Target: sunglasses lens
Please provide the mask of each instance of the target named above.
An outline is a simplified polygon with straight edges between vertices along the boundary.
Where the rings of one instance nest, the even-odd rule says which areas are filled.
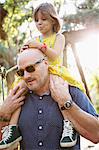
[[[24,69],[29,73],[31,73],[35,71],[35,67],[32,65],[28,66]],[[17,71],[18,76],[22,76],[20,77],[24,76],[24,71],[25,70],[21,69]],[[34,65],[41,63],[44,59],[40,59],[42,60],[37,61]]]
[[[25,70],[30,73],[34,72],[35,70],[34,66],[30,65],[32,66],[27,66]],[[20,69],[22,70],[18,70],[17,72],[18,76],[22,76],[20,77],[24,76],[24,70]]]
[[[35,71],[34,65],[33,67],[32,65],[27,67],[26,66],[26,71],[30,73]]]
[[[18,76],[22,76],[20,77],[24,76],[24,70],[18,70],[17,72]]]

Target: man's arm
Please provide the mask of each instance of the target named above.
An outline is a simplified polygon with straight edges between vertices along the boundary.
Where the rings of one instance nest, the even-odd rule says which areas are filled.
[[[99,141],[99,121],[96,117],[91,114],[93,114],[96,115],[94,111],[93,111],[94,109],[90,111],[89,112],[89,105],[90,105],[91,108],[93,108],[91,104],[87,101],[87,97],[86,100],[86,102],[84,107],[83,107],[84,109],[81,109],[78,105],[76,101],[74,102],[73,103],[71,108],[70,109],[61,111],[64,117],[68,118],[73,124],[75,128],[81,135],[95,143],[98,143]],[[54,100],[58,103],[59,107],[62,107],[66,101],[71,99],[72,101],[72,98],[69,92],[67,84],[64,80],[59,77],[53,76],[51,76],[50,81],[50,86],[51,94]],[[75,92],[75,96],[73,100],[73,102],[75,98],[76,99],[80,102],[83,101],[84,97],[76,93]],[[86,104],[89,104],[87,108],[85,108]],[[90,112],[92,111],[92,113]]]
[[[99,141],[99,121],[97,117],[93,116],[90,114],[84,111],[73,102],[73,103],[72,107],[68,110],[62,111],[63,116],[66,116],[73,124],[75,128],[81,135],[95,143],[98,143]]]
[[[0,120],[3,121],[8,121],[10,118],[13,112],[22,105],[24,104],[24,100],[25,96],[22,96],[22,93],[26,90],[23,88],[19,90],[18,91],[19,87],[18,85],[17,87],[16,87],[12,90],[11,91],[4,102],[3,103],[0,107]]]

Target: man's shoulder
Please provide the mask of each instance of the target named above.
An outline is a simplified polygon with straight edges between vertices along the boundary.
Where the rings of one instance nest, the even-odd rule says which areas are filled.
[[[69,86],[69,91],[74,102],[83,110],[93,115],[94,116],[98,116],[98,115],[95,110],[92,103],[91,102],[87,95],[82,92],[79,88],[71,86]]]
[[[69,91],[72,95],[72,93],[76,94],[79,93],[83,93],[80,89],[74,86],[69,85]]]
[[[83,99],[83,104],[85,102],[89,102],[89,100],[86,94],[78,88],[73,86],[69,85],[69,91],[72,97],[72,98],[75,102],[79,102],[80,100],[80,104]]]

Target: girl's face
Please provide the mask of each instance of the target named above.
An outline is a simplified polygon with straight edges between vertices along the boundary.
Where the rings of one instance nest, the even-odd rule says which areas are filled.
[[[43,15],[40,11],[38,11],[36,21],[35,21],[37,29],[44,35],[49,35],[53,33],[53,24],[52,20]]]

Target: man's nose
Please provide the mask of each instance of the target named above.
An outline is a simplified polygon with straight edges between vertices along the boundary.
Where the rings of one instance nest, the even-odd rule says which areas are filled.
[[[26,79],[30,77],[31,75],[31,73],[30,73],[25,70],[24,71],[24,79]]]

